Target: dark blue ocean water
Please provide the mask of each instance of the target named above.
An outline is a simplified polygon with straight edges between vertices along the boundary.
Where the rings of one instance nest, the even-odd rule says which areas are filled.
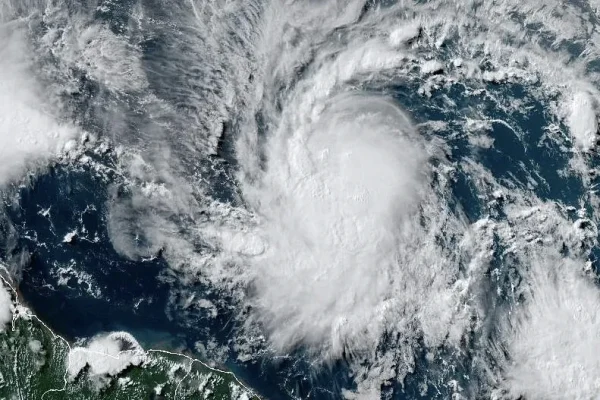
[[[14,264],[21,260],[19,289],[23,298],[36,314],[58,333],[71,340],[113,330],[124,330],[132,333],[146,347],[157,347],[194,352],[194,343],[212,340],[230,348],[237,331],[227,299],[201,285],[186,287],[186,291],[215,301],[219,306],[218,317],[210,318],[201,313],[177,308],[177,296],[182,296],[180,286],[160,252],[146,260],[130,260],[118,254],[110,242],[107,226],[109,205],[115,194],[126,190],[120,176],[100,174],[84,166],[73,167],[67,163],[57,165],[30,180],[28,185],[14,189],[5,201],[8,221],[0,226],[5,245],[0,250],[0,258]],[[418,95],[419,77],[405,82],[362,89],[393,97],[410,115],[415,124],[436,121],[449,123],[446,130],[422,133],[429,140],[440,138],[449,145],[448,159],[452,162],[471,159],[485,166],[498,180],[522,189],[537,181],[531,189],[540,199],[550,199],[578,208],[584,189],[579,177],[559,174],[568,164],[568,155],[552,141],[543,139],[548,117],[543,106],[528,95],[531,89],[517,84],[490,84],[484,87],[502,101],[523,100],[526,110],[507,113],[484,93],[466,95],[463,86],[455,85],[435,91],[430,98]],[[158,120],[148,119],[141,98],[135,94],[118,96],[106,90],[82,71],[74,70],[71,75],[78,81],[78,89],[64,94],[67,109],[82,127],[101,136],[116,135],[115,130],[98,110],[117,109],[127,117],[116,133],[142,146],[154,138],[142,134],[161,124],[170,126],[174,135],[186,131],[199,111],[186,102],[187,97],[213,94],[189,84],[208,72],[193,65],[202,65],[205,53],[189,57],[193,50],[185,38],[192,30],[178,25],[176,19],[181,10],[170,3],[153,0],[146,5],[149,21],[171,21],[172,26],[151,25],[145,29],[130,31],[132,1],[115,2],[103,11],[95,10],[93,5],[69,2],[68,7],[75,13],[85,10],[118,34],[127,34],[141,47],[143,67],[149,82],[149,91],[169,104],[176,111]],[[260,393],[271,399],[286,399],[292,397],[322,399],[341,398],[341,388],[353,388],[353,383],[344,362],[314,370],[299,349],[289,357],[275,361],[267,354],[247,363],[236,361],[237,354],[231,349],[225,365]],[[231,178],[236,163],[232,148],[236,133],[235,115],[223,124],[223,136],[217,154],[205,159],[190,160],[181,168],[190,170],[190,178],[202,170],[209,185],[209,195],[221,201],[238,201],[235,183]],[[485,196],[478,192],[477,176],[471,176],[458,165],[452,184],[452,197],[447,199],[455,210],[462,210],[471,223],[487,215],[502,218],[501,211],[483,200]],[[427,361],[424,354],[419,354],[416,371],[408,377],[404,389],[397,385],[386,388],[385,393],[394,399],[448,398],[450,389],[443,385],[430,385],[423,398],[419,384],[431,371],[440,367]],[[472,147],[466,134],[457,134],[459,123],[469,116],[465,110],[475,102],[488,116],[508,123],[493,122],[490,134],[495,144],[488,149]],[[488,282],[490,293],[512,280],[517,271],[501,256],[502,250],[499,246],[493,263],[503,278]],[[66,266],[85,273],[100,296],[89,294],[87,285],[72,278],[64,285],[58,285],[57,269]],[[462,356],[447,354],[447,360],[457,365],[453,379],[463,382],[472,371],[469,351]],[[489,298],[489,323],[493,325],[494,311],[505,306],[509,299]],[[70,243],[62,242],[65,234],[84,227],[87,232]],[[115,164],[112,153],[100,157],[90,154],[98,163]],[[388,338],[386,346],[402,346],[393,338]],[[47,29],[40,24],[40,36]],[[184,52],[188,57],[177,58]],[[448,98],[455,104],[450,108]]]
[[[222,307],[216,320],[178,309],[168,299],[177,293],[166,262],[158,255],[154,259],[133,261],[120,256],[113,248],[107,233],[107,206],[115,189],[120,185],[118,177],[101,175],[84,167],[73,168],[67,165],[56,165],[44,174],[32,179],[30,185],[20,188],[15,206],[8,211],[11,222],[16,229],[18,240],[11,254],[24,252],[30,256],[22,271],[19,289],[27,304],[56,331],[70,340],[112,330],[125,330],[133,333],[145,347],[153,346],[193,352],[194,342],[215,339],[222,345],[230,344],[235,334],[236,327],[228,310]],[[452,145],[451,159],[472,158],[488,167],[497,178],[511,180],[516,186],[525,186],[529,176],[541,177],[546,183],[534,188],[539,197],[559,200],[565,204],[576,206],[582,191],[582,183],[577,179],[560,177],[556,171],[564,166],[567,161],[558,148],[538,146],[544,123],[543,107],[535,105],[526,115],[496,115],[526,132],[524,142],[502,124],[493,123],[494,148],[486,149],[472,149],[464,137],[453,138],[445,137]],[[262,394],[272,399],[289,398],[292,393],[304,398],[339,398],[341,387],[352,388],[352,382],[343,361],[320,371],[309,368],[300,351],[288,358],[274,362],[268,357],[253,363],[235,362],[236,353],[231,351],[226,365]],[[475,101],[452,89],[447,93],[459,106],[452,116],[448,110],[441,112],[440,98],[434,96],[426,102],[414,98],[414,86],[393,87],[395,98],[411,115],[415,123],[430,121],[451,121],[456,119],[462,102]],[[459,170],[453,184],[453,203],[462,209],[472,223],[492,211],[479,197],[472,177]],[[418,383],[431,367],[423,355],[418,364],[415,374],[408,377],[406,386],[388,388],[389,393],[394,389],[393,398],[412,399],[420,392]],[[87,292],[87,286],[72,279],[65,285],[57,285],[56,267],[70,265],[76,270],[87,273],[101,293],[98,299]],[[85,227],[87,238],[99,238],[91,242],[79,236],[71,243],[62,242],[66,233]],[[427,393],[430,398],[446,398],[448,388],[431,386]],[[519,96],[520,87],[498,87],[493,90],[506,91],[506,96]],[[205,288],[198,286],[187,289],[209,298],[216,295]],[[455,360],[459,368],[469,374],[468,358]],[[109,154],[100,162],[111,163]],[[495,261],[502,268],[502,259]],[[390,339],[390,346],[399,345]],[[443,137],[447,132],[434,133]],[[504,267],[506,275],[512,273]],[[218,191],[227,191],[221,186]]]
[[[110,243],[106,226],[106,205],[110,198],[106,180],[87,170],[57,166],[31,182],[31,186],[20,190],[18,205],[8,213],[17,230],[18,242],[12,253],[29,253],[29,260],[23,267],[19,290],[27,305],[55,331],[70,340],[92,336],[105,331],[124,330],[133,334],[143,346],[193,352],[195,341],[205,341],[212,338],[225,345],[233,338],[235,327],[227,310],[221,310],[217,318],[202,318],[174,310],[169,301],[171,290],[168,280],[168,266],[160,256],[148,261],[132,261],[117,254]],[[281,385],[304,395],[315,390],[321,379],[326,389],[331,389],[332,380],[338,373],[338,385],[349,382],[341,371],[324,371],[323,377],[297,366],[298,360],[246,364],[233,362],[234,352],[226,365],[262,394],[274,399],[288,397]],[[56,271],[58,266],[73,265],[73,269],[87,273],[102,294],[97,298],[88,293],[86,284],[79,284],[74,277],[64,285],[58,285]],[[79,236],[71,243],[63,242],[64,235],[82,226],[86,228],[88,238],[99,237],[98,242],[91,242]],[[190,289],[210,299],[201,286]],[[42,215],[41,211],[50,209],[49,215]]]

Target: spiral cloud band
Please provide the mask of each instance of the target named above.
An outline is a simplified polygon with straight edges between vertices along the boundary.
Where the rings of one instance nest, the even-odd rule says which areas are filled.
[[[208,358],[237,365],[284,397],[346,398],[391,398],[396,394],[423,398],[586,399],[599,395],[596,329],[599,213],[597,136],[600,104],[600,4],[595,0],[578,1],[490,0],[373,1],[359,0],[204,0],[132,2],[93,2],[75,6],[59,0],[28,2],[33,12],[16,0],[0,3],[0,40],[0,80],[0,107],[12,117],[0,118],[1,187],[23,177],[26,171],[55,162],[81,173],[96,176],[105,187],[98,214],[116,258],[145,266],[161,262],[157,280],[168,293],[163,308],[175,330]],[[109,294],[108,286],[91,290],[102,277],[93,269],[73,265],[49,271],[47,277],[75,274],[98,299]],[[72,251],[83,228],[61,235],[61,245]],[[36,215],[51,219],[47,206]],[[104,240],[100,235],[87,238],[95,244]]]
[[[255,259],[257,295],[255,300],[262,319],[269,325],[275,347],[286,348],[300,341],[318,345],[326,341],[333,356],[339,356],[347,342],[361,341],[360,335],[378,338],[388,309],[393,307],[396,280],[405,280],[399,267],[399,244],[406,239],[408,225],[416,211],[423,182],[424,151],[412,142],[414,133],[405,115],[389,102],[368,97],[351,96],[337,99],[319,115],[314,123],[270,140],[268,147],[268,165],[256,188],[248,198],[260,217],[259,227],[267,246],[265,253]]]

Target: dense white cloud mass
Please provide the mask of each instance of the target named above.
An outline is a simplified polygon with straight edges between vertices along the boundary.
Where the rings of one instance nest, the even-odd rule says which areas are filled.
[[[91,339],[85,347],[75,347],[71,349],[68,355],[68,362],[67,375],[70,380],[75,379],[80,372],[87,366],[89,366],[88,375],[90,379],[96,379],[100,385],[104,377],[116,375],[131,365],[140,365],[145,361],[146,357],[145,353],[141,347],[131,335],[125,332],[114,332],[97,336]]]
[[[0,280],[0,331],[5,330],[12,320],[13,307],[11,296],[9,292],[2,282]]]
[[[307,52],[314,55],[308,68],[282,101],[281,110],[262,104],[270,128],[263,143],[249,125],[238,140],[237,155],[242,167],[239,175],[243,195],[255,217],[242,233],[232,234],[229,222],[216,233],[214,225],[207,229],[211,238],[222,237],[218,247],[236,254],[234,263],[250,266],[235,270],[235,281],[250,282],[251,323],[256,321],[265,329],[270,347],[283,354],[301,346],[322,360],[368,359],[374,367],[370,370],[357,369],[359,393],[378,396],[380,383],[397,374],[401,378],[414,367],[414,354],[410,344],[378,355],[378,346],[387,334],[409,343],[421,336],[427,347],[456,346],[485,318],[485,294],[479,286],[487,270],[498,235],[508,243],[514,234],[525,239],[527,230],[516,215],[509,230],[500,232],[484,223],[468,224],[459,208],[450,208],[452,174],[457,166],[445,160],[445,145],[429,138],[429,130],[413,126],[392,101],[373,94],[351,94],[357,82],[370,80],[372,85],[410,73],[417,64],[425,82],[419,94],[427,96],[438,85],[464,79],[499,82],[515,78],[533,82],[542,76],[542,85],[556,88],[558,64],[549,63],[544,49],[517,50],[499,39],[506,33],[486,25],[503,10],[487,10],[472,16],[465,5],[464,14],[446,9],[453,17],[427,19],[423,17],[398,21],[401,5],[359,20],[348,12],[324,14],[317,8],[308,10],[280,9],[275,5],[266,38],[283,37],[283,43],[294,42],[268,64],[260,92],[263,102],[278,98],[276,92],[296,64],[302,62]],[[438,49],[451,31],[460,42],[452,65],[420,53],[420,45],[410,46],[416,38]],[[584,151],[592,147],[589,138],[595,115],[586,109],[571,133]],[[474,185],[493,200],[503,187],[483,170],[473,170]],[[354,24],[337,43],[334,39],[322,48],[318,47],[329,31],[345,24]],[[494,63],[494,71],[481,71],[472,56],[480,47]],[[208,273],[208,280],[222,283],[229,259]],[[486,30],[485,36],[462,35],[474,19]],[[528,194],[521,195],[515,208],[528,207]],[[258,47],[267,54],[273,49],[271,40]],[[565,104],[570,104],[570,92],[565,90]],[[430,10],[425,7],[418,10],[427,16]],[[584,104],[593,104],[592,93]],[[255,157],[263,151],[264,161]]]
[[[600,392],[600,380],[597,376],[597,372],[600,367],[600,354],[598,349],[600,345],[600,291],[596,283],[588,276],[583,275],[583,265],[567,259],[554,258],[545,263],[535,262],[530,272],[530,287],[524,304],[516,310],[504,332],[508,357],[505,368],[503,385],[514,398],[521,396],[531,400],[552,399],[594,399]]]
[[[319,363],[347,359],[357,384],[356,392],[345,395],[380,397],[382,384],[402,380],[415,368],[417,353],[425,346],[432,361],[441,347],[459,353],[477,339],[485,343],[492,311],[490,296],[514,296],[530,287],[526,272],[534,261],[554,253],[550,250],[560,241],[583,261],[587,257],[580,244],[593,241],[593,234],[576,228],[559,205],[539,200],[531,188],[548,184],[532,171],[525,186],[508,182],[467,156],[458,161],[445,141],[463,136],[475,150],[494,150],[496,125],[500,125],[523,141],[528,128],[497,118],[480,104],[479,94],[502,112],[520,114],[524,103],[503,101],[487,84],[522,84],[530,96],[544,103],[549,116],[548,138],[563,124],[574,143],[573,165],[586,162],[577,157],[595,147],[597,75],[583,72],[590,56],[567,62],[564,53],[544,47],[542,37],[553,37],[556,43],[586,37],[589,27],[586,22],[571,19],[573,6],[552,2],[541,8],[531,2],[468,2],[400,3],[365,12],[365,1],[284,4],[274,1],[237,28],[244,39],[251,38],[252,83],[237,93],[235,148],[240,207],[214,200],[201,209],[210,216],[194,224],[187,239],[174,238],[156,216],[143,219],[143,230],[155,247],[165,248],[165,255],[186,283],[197,280],[232,296],[238,302],[247,334],[240,341],[257,336],[268,349],[281,356],[300,348]],[[465,87],[477,100],[465,106],[463,119],[417,124],[382,87],[418,82],[413,101],[425,102],[440,88]],[[516,333],[542,325],[525,317],[497,335],[510,357],[498,356],[479,372],[512,394],[536,395],[525,384],[534,378],[514,371],[527,367],[527,344]],[[465,174],[482,205],[484,218],[470,222],[452,192],[459,172]],[[515,293],[499,287],[489,294],[490,280],[504,273],[492,265],[500,259],[516,260],[526,278],[506,283]],[[177,192],[163,187],[146,195],[150,209],[165,211],[157,202],[173,203]],[[248,67],[234,42],[230,55],[240,69]],[[533,299],[514,308],[532,310],[541,307]],[[522,27],[521,15],[530,26],[542,26],[536,31]],[[560,287],[550,285],[537,291],[561,291]],[[210,250],[196,251],[193,244],[199,242]],[[552,338],[533,343],[550,347]],[[445,106],[458,107],[451,98],[445,98]],[[202,25],[211,18],[195,14]],[[144,196],[135,197],[136,208],[144,202]],[[397,345],[384,347],[391,336]],[[569,28],[558,21],[570,20]]]
[[[568,124],[576,144],[584,151],[588,151],[594,147],[596,143],[598,131],[598,125],[596,111],[596,106],[592,97],[586,92],[579,92],[574,95],[568,120]]]
[[[266,243],[266,250],[253,261],[256,291],[255,306],[260,319],[268,326],[274,346],[282,350],[300,343],[320,346],[324,341],[332,357],[339,357],[344,350],[352,352],[355,342],[376,342],[382,332],[384,322],[393,311],[415,301],[423,288],[413,288],[416,292],[399,303],[396,291],[408,289],[406,284],[420,273],[399,266],[400,260],[407,257],[400,249],[414,246],[415,213],[427,179],[426,153],[415,141],[413,129],[406,116],[391,103],[367,97],[351,96],[333,101],[314,122],[280,138],[274,137],[269,145],[267,170],[256,187],[248,188],[248,199],[260,216],[259,230]]]
[[[76,137],[78,130],[68,123],[60,122],[55,118],[56,108],[52,101],[53,95],[37,81],[33,70],[35,61],[27,38],[26,24],[20,21],[4,22],[0,18],[0,160],[0,185],[4,185],[10,180],[20,178],[27,168],[36,166],[40,162],[44,164],[64,151],[70,140]]]
[[[440,353],[475,362],[464,382],[484,382],[470,392],[529,398],[591,398],[598,389],[595,377],[598,287],[579,271],[597,244],[598,202],[592,181],[598,122],[598,11],[592,2],[532,1],[385,1],[375,7],[370,1],[194,1],[173,3],[156,13],[141,2],[132,8],[137,18],[119,34],[84,15],[66,16],[57,11],[43,16],[49,28],[40,42],[63,70],[76,70],[100,87],[98,94],[108,105],[90,111],[104,134],[114,142],[115,173],[124,176],[124,190],[115,187],[107,215],[108,233],[117,253],[132,259],[162,256],[168,261],[185,309],[197,308],[213,319],[225,303],[242,329],[233,342],[240,359],[251,360],[256,354],[286,356],[298,349],[316,367],[345,360],[357,387],[346,396],[380,398],[383,386],[402,382],[416,367],[423,352],[434,377],[457,374]],[[50,160],[77,131],[58,119],[34,73],[27,33],[17,22],[0,26],[0,159],[0,184],[16,177],[37,160]],[[71,378],[89,364],[92,376],[112,375],[144,359],[142,350],[124,350],[118,337],[102,336],[71,352]],[[543,174],[533,156],[544,151],[562,153],[568,165],[552,164],[553,174]],[[193,291],[199,282],[217,298],[209,301]],[[562,178],[581,191],[556,187]],[[177,21],[176,35],[164,20]],[[573,57],[573,42],[584,49]],[[144,45],[157,47],[142,56]]]

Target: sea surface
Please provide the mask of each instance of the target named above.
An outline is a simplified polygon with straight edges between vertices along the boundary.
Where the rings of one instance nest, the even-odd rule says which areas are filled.
[[[538,7],[536,1],[497,3],[490,1],[248,1],[56,1],[0,8],[0,17],[23,32],[22,46],[31,56],[25,69],[52,101],[39,100],[45,113],[78,132],[69,149],[51,158],[46,152],[19,176],[3,185],[0,227],[0,260],[10,266],[25,304],[57,333],[73,342],[111,331],[128,331],[145,347],[184,352],[231,371],[267,399],[416,398],[544,398],[524,354],[542,354],[569,335],[551,337],[538,348],[525,337],[555,320],[543,300],[563,291],[593,310],[595,299],[577,297],[575,281],[595,285],[598,266],[597,131],[598,90],[597,11],[591,1]],[[587,350],[571,343],[573,354],[581,355],[584,374],[600,365],[585,356]],[[396,250],[389,250],[372,221],[387,225]],[[558,378],[560,389],[575,397],[580,391]],[[330,169],[329,155],[352,171]],[[14,80],[29,91],[31,85],[20,71]],[[390,195],[390,204],[408,204],[401,211],[378,201]],[[14,120],[18,131],[32,118]],[[570,301],[563,301],[564,315],[571,315]],[[554,370],[539,372],[541,376],[561,376]],[[319,232],[319,236],[298,238],[304,232]],[[342,162],[358,153],[354,166]],[[341,250],[313,242],[338,243]],[[571,328],[586,333],[588,324]]]

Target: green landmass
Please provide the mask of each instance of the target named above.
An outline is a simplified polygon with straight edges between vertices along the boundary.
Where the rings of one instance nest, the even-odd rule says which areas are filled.
[[[61,337],[56,335],[26,308],[18,304],[15,298],[12,324],[8,324],[0,334],[0,399],[38,400],[49,400],[60,399],[80,400],[191,399],[241,399],[259,399],[231,373],[211,368],[199,361],[184,355],[157,350],[144,351],[144,360],[138,365],[131,365],[113,376],[107,374],[100,376],[94,374],[89,365],[79,371],[75,377],[68,373],[71,345]]]

